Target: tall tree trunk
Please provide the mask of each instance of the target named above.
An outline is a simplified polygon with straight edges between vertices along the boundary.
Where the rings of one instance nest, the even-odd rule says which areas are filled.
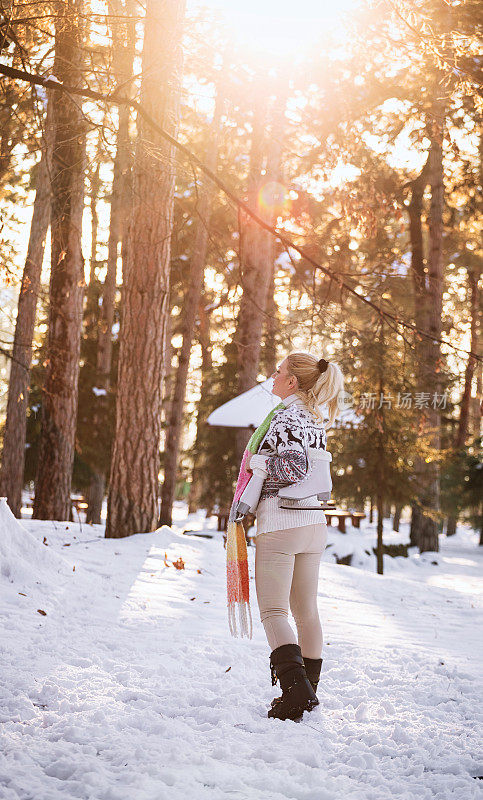
[[[460,406],[460,412],[458,425],[454,445],[455,454],[464,447],[467,437],[469,429],[471,394],[471,390],[476,363],[476,359],[470,355],[465,368],[464,388]],[[471,337],[470,338],[470,351],[477,353],[478,349],[478,335],[479,295],[478,283],[480,274],[478,270],[468,270],[468,275]],[[447,521],[446,534],[449,536],[456,534],[457,519],[456,515],[450,515]]]
[[[201,444],[203,436],[203,427],[206,423],[207,416],[204,412],[202,400],[208,396],[209,390],[209,383],[212,371],[212,360],[210,334],[210,320],[209,315],[205,309],[202,301],[199,307],[198,318],[199,322],[198,339],[201,346],[202,356],[201,372],[202,376],[200,394],[202,399],[198,405],[196,424],[196,434],[194,446],[194,459],[189,500],[189,513],[193,513],[198,510],[200,498],[203,493],[207,478],[201,451]]]
[[[411,250],[411,271],[413,283],[414,309],[415,323],[421,329],[426,330],[428,326],[427,282],[426,280],[422,221],[424,192],[428,182],[429,156],[419,175],[411,184],[411,198],[408,210],[409,214]],[[412,504],[412,509],[410,531],[410,545],[418,547],[421,515],[419,504],[414,500]],[[424,339],[416,333],[415,340],[416,361],[419,365],[425,357],[424,348]],[[416,455],[414,466],[415,474],[424,471],[424,461]]]
[[[116,431],[111,466],[106,537],[117,538],[155,529],[158,515],[157,507],[163,375],[165,364],[165,333],[169,302],[170,241],[172,232],[175,167],[174,148],[148,127],[139,115],[133,183],[133,197],[122,313],[116,417]],[[181,45],[181,29],[184,12],[184,0],[147,0],[142,65],[141,103],[159,124],[173,136],[177,136],[179,113],[179,93],[182,56]]]
[[[85,283],[81,241],[82,220],[84,200],[85,133],[81,107],[66,94],[57,91],[52,96],[54,137],[52,162],[51,263],[48,349],[48,361],[42,396],[42,422],[33,514],[34,519],[69,520],[71,483],[74,452],[83,296]],[[54,74],[61,82],[70,85],[80,85],[82,81],[82,31],[83,17],[82,0],[68,0],[57,5]]]
[[[256,384],[259,365],[261,340],[271,269],[270,258],[271,254],[266,233],[254,220],[247,218],[243,220],[240,232],[240,265],[242,292],[235,336],[237,348],[238,394],[247,391]],[[259,96],[254,110],[247,197],[247,202],[260,216],[269,218],[261,202],[260,191],[265,180],[262,173],[264,163],[266,100]],[[236,460],[240,462],[251,432],[244,428],[239,428],[236,433]]]
[[[172,342],[173,335],[173,318],[171,314],[167,318],[166,328],[165,364],[162,399],[162,418],[165,423],[166,429],[170,419],[175,373],[175,369],[173,366],[173,358],[175,354],[175,349]]]
[[[90,174],[89,201],[91,216],[91,243],[89,263],[89,285],[92,286],[95,278],[97,263],[97,250],[98,236],[99,218],[97,208],[101,183],[100,178],[101,150],[101,145],[102,139],[99,133],[96,156],[96,163]]]
[[[393,520],[393,530],[397,532],[399,532],[400,523],[400,519],[402,510],[402,505],[396,503],[395,508]]]
[[[44,256],[45,242],[50,221],[51,201],[50,193],[52,149],[52,104],[49,100],[42,150],[42,155],[37,177],[37,184],[26,259],[20,288],[8,390],[7,411],[3,442],[2,463],[0,475],[0,496],[5,496],[12,511],[16,517],[21,518],[21,497],[24,471],[28,400],[29,396],[29,376],[31,364],[33,336],[42,265]]]
[[[473,437],[476,438],[481,435],[481,419],[483,412],[482,385],[483,385],[483,364],[481,360],[476,363],[476,395],[471,402],[471,426]],[[480,132],[479,147],[480,188],[483,185],[483,131]],[[482,317],[479,312],[478,317],[477,334],[476,332],[478,348],[477,353],[480,356],[483,332],[482,323]],[[481,217],[483,214],[483,191],[479,191],[477,210]],[[483,538],[483,526],[480,532]]]
[[[376,551],[377,573],[383,575],[383,521],[384,517],[383,508],[384,504],[382,490],[378,487],[376,494],[377,520],[377,546]]]
[[[117,278],[119,244],[125,232],[128,205],[129,133],[130,109],[122,104],[119,108],[118,127],[116,141],[116,154],[114,158],[110,208],[110,217],[106,274],[102,292],[102,303],[99,310],[98,325],[96,386],[105,393],[98,393],[94,399],[93,427],[94,431],[103,423],[108,403],[112,358],[112,328],[114,319]],[[132,76],[136,42],[134,17],[136,12],[133,0],[129,0],[124,4],[115,0],[109,3],[113,44],[113,67],[118,85],[125,85],[123,95],[130,98],[132,91],[132,84],[129,80]],[[106,476],[95,470],[88,495],[87,522],[100,523],[103,497],[105,492]]]
[[[481,361],[479,361],[476,367],[476,396],[472,400],[471,407],[472,405],[472,432],[474,437],[479,437],[481,430],[481,417],[483,413],[483,402],[482,398],[483,392],[483,366]]]
[[[386,491],[385,486],[385,473],[384,464],[385,460],[384,443],[384,403],[380,409],[376,409],[376,422],[377,426],[376,441],[376,445],[378,453],[378,475],[376,495],[377,515],[377,573],[383,575],[383,522],[385,514],[385,507],[387,503],[385,496]],[[384,397],[384,325],[381,323],[378,341],[380,354],[379,361],[379,396]]]
[[[476,357],[469,355],[465,370],[464,388],[460,406],[460,412],[455,444],[455,449],[458,450],[464,447],[468,433],[470,409],[471,391],[476,364]],[[478,284],[480,276],[480,272],[478,269],[468,270],[468,282],[470,317],[470,350],[476,354],[478,351],[478,325],[480,310],[480,296]]]
[[[435,117],[432,127],[432,135],[429,166],[429,181],[431,189],[431,201],[429,217],[428,293],[429,305],[429,324],[428,331],[436,338],[427,340],[427,357],[424,363],[425,372],[423,386],[423,390],[429,392],[431,397],[430,407],[424,410],[426,426],[430,434],[430,444],[438,458],[441,447],[441,415],[438,403],[432,403],[432,398],[439,394],[441,383],[440,377],[443,365],[439,341],[442,329],[443,267],[443,213],[444,195],[443,172],[443,158],[442,154],[444,103],[437,103]],[[427,463],[423,483],[423,518],[418,539],[419,552],[439,550],[439,535],[440,523],[438,517],[440,506],[440,469],[438,460],[432,460]]]
[[[114,315],[119,243],[126,233],[129,208],[129,132],[130,108],[120,105],[119,110],[118,126],[116,142],[116,153],[113,166],[113,178],[110,201],[110,219],[106,276],[104,282],[98,328],[97,365],[97,382],[103,388],[109,389],[112,353],[112,328]],[[111,24],[113,44],[113,67],[118,85],[123,86],[121,94],[129,100],[133,91],[130,80],[132,76],[136,42],[135,27],[135,7],[134,0],[129,0],[124,4],[118,0],[111,0],[109,7],[113,19]],[[126,21],[121,17],[126,14]]]
[[[101,473],[95,472],[88,489],[87,496],[87,500],[88,506],[86,512],[86,524],[101,524],[101,518],[102,505],[105,489],[105,476]]]
[[[440,449],[440,410],[434,401],[440,387],[441,361],[440,345],[437,339],[441,337],[441,323],[443,280],[442,234],[444,229],[442,219],[444,195],[442,153],[444,105],[440,100],[434,103],[434,115],[428,125],[428,134],[432,140],[427,163],[418,179],[413,184],[413,192],[410,208],[410,223],[412,250],[412,268],[415,287],[415,309],[416,325],[434,335],[435,339],[421,338],[416,347],[420,390],[429,394],[429,407],[421,409],[421,429],[428,437],[430,445],[437,454]],[[420,552],[439,549],[439,527],[438,517],[440,498],[439,480],[440,474],[438,461],[419,458],[415,459],[415,471],[418,476],[418,498],[413,502],[410,537],[411,544],[419,547]],[[428,266],[425,270],[421,221],[423,192],[429,182],[431,189],[431,203],[429,215],[429,239]]]
[[[179,353],[175,382],[165,445],[164,460],[164,480],[162,489],[159,525],[172,525],[172,507],[174,502],[182,423],[191,350],[206,260],[213,191],[211,183],[205,183],[197,208],[197,220],[189,276],[189,283],[183,305],[181,325],[182,343]],[[224,103],[222,95],[218,91],[211,128],[210,143],[205,162],[209,169],[214,172],[216,168],[220,127],[220,121]]]

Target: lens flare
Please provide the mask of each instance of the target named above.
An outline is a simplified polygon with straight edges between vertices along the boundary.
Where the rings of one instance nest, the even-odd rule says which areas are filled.
[[[291,200],[288,191],[284,185],[275,181],[269,181],[261,187],[259,191],[258,200],[259,206],[261,210],[268,212],[274,215],[286,214],[290,210]]]

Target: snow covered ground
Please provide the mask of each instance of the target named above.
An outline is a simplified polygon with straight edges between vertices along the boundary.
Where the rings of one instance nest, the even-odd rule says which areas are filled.
[[[173,800],[180,798],[263,798],[267,800],[427,800],[469,800],[483,796],[483,761],[478,736],[482,728],[481,698],[483,555],[475,534],[463,526],[451,540],[442,536],[440,553],[384,560],[385,575],[375,574],[375,559],[364,552],[374,544],[374,525],[343,535],[330,528],[329,543],[320,573],[319,604],[324,633],[324,661],[319,690],[320,706],[297,723],[266,719],[266,710],[279,688],[270,686],[269,650],[258,615],[254,583],[254,548],[249,548],[253,640],[231,638],[226,620],[225,553],[213,519],[205,520],[202,512],[188,518],[183,504],[177,504],[174,526],[120,540],[104,540],[102,526],[29,520],[15,521],[4,502],[0,507],[0,587],[3,609],[0,648],[1,699],[0,798],[7,800],[53,800],[71,798],[102,800]],[[333,553],[345,550],[356,551],[356,567],[335,564]],[[211,539],[182,534],[185,528],[214,535]],[[385,540],[406,540],[407,525],[399,536],[387,530]]]

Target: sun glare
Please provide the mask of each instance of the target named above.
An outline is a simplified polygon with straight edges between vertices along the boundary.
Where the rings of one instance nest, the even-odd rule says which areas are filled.
[[[359,0],[300,0],[295,4],[286,0],[246,0],[242,3],[237,0],[190,0],[188,7],[194,10],[201,7],[218,11],[230,28],[236,40],[242,44],[251,52],[255,52],[278,58],[299,56],[328,33],[341,43],[345,40],[344,18],[357,4]]]

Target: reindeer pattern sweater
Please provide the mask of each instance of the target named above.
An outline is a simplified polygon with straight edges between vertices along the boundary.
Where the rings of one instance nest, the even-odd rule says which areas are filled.
[[[304,428],[306,432],[308,447],[326,449],[327,437],[325,428],[313,415],[297,395],[293,394],[283,400],[285,408],[277,411],[273,417],[268,431],[256,455],[251,456],[250,467],[259,467],[267,472],[256,513],[257,519],[257,528],[256,535],[267,532],[315,524],[326,524],[326,518],[323,510],[304,510],[300,506],[311,506],[319,504],[316,496],[297,501],[297,507],[289,510],[279,508],[279,499],[277,495],[279,489],[300,481],[306,476],[308,466],[306,455]],[[295,505],[294,501],[283,501],[283,505]]]

